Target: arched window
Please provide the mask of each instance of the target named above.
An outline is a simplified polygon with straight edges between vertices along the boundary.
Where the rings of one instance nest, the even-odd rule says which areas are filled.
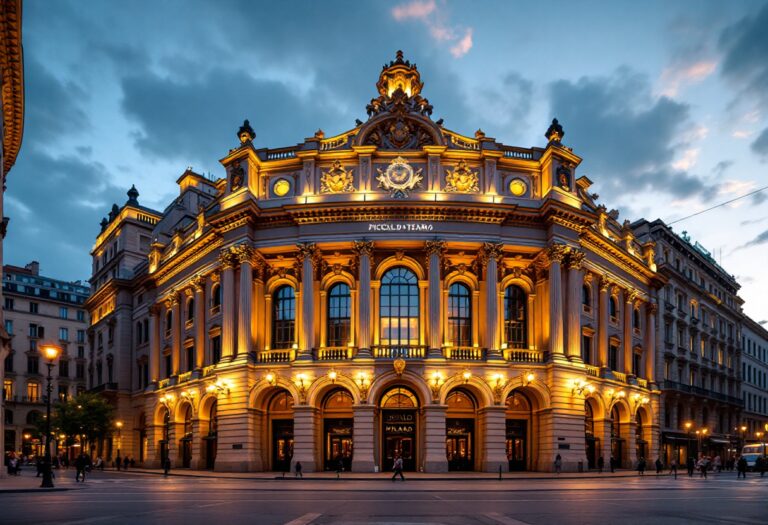
[[[187,302],[187,321],[193,321],[195,316],[195,302],[194,298],[190,298]]]
[[[522,288],[516,285],[511,285],[506,288],[504,296],[504,322],[507,348],[523,349],[528,347],[527,334],[527,298],[526,294]]]
[[[609,314],[611,318],[615,320],[617,317],[617,302],[615,297],[611,296],[609,299]]]
[[[448,317],[450,341],[452,345],[463,347],[472,346],[472,322],[471,293],[469,288],[465,284],[456,282],[449,287],[448,302]]]
[[[591,287],[586,283],[582,285],[582,305],[588,308],[592,307],[591,306]]]
[[[170,332],[172,329],[173,318],[173,314],[171,310],[166,311],[166,319],[165,317],[166,323],[166,332]]]
[[[273,315],[272,338],[272,348],[279,349],[291,348],[294,342],[295,324],[295,295],[294,290],[291,286],[285,285],[277,289],[273,296]]]
[[[594,422],[594,415],[592,407],[590,403],[586,401],[585,406],[585,432],[586,436],[594,436],[594,429],[595,431]]]
[[[184,425],[182,438],[191,438],[193,433],[192,418],[192,409],[191,405],[187,404],[184,408],[183,417],[183,421]]]
[[[381,281],[380,299],[381,339],[382,345],[417,345],[419,341],[419,298],[418,281],[416,275],[408,269],[403,267],[397,267],[389,270],[384,274]]]
[[[414,394],[408,389],[400,387],[395,387],[386,392],[382,398],[380,404],[381,408],[396,408],[400,409],[413,408],[418,408],[418,400]]]
[[[345,283],[337,283],[330,288],[328,296],[327,337],[327,345],[333,347],[347,346],[350,340],[350,330],[351,308],[350,287]]]
[[[212,309],[216,308],[220,308],[221,304],[221,287],[219,283],[214,283],[211,289],[211,307]]]

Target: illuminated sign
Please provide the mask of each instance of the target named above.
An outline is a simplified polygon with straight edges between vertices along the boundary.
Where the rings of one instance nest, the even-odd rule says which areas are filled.
[[[428,223],[409,223],[404,222],[400,223],[369,223],[368,227],[368,231],[385,232],[426,232],[433,231],[435,225]]]

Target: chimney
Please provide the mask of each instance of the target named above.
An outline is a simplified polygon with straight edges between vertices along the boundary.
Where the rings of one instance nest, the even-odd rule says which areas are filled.
[[[33,261],[25,265],[25,269],[29,270],[32,274],[37,275],[39,275],[39,262],[37,261]]]

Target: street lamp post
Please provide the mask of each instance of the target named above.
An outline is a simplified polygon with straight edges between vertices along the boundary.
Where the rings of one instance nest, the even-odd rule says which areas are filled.
[[[757,433],[756,431],[756,436],[761,444],[762,444],[762,456],[764,457],[766,453],[766,445],[763,439],[762,440],[763,434],[763,432],[759,431]]]
[[[686,462],[687,464],[687,459],[693,457],[692,455],[691,446],[691,432],[692,422],[689,421],[684,424],[687,434],[688,438],[687,445],[687,454],[688,458],[686,458]]]
[[[117,430],[117,455],[120,456],[121,444],[121,431],[123,426],[123,422],[122,421],[118,421],[114,424],[116,424]]]
[[[53,345],[47,345],[42,348],[44,354],[47,359],[47,368],[48,372],[47,377],[46,418],[45,453],[43,463],[43,478],[41,488],[54,488],[51,466],[50,439],[51,425],[51,406],[52,384],[52,371],[55,359],[59,356],[59,348]]]

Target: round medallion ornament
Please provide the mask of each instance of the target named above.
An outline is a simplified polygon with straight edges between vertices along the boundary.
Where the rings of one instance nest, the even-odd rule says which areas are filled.
[[[275,195],[279,197],[283,197],[289,193],[291,186],[289,181],[281,178],[276,181],[273,185],[273,191]]]
[[[377,178],[380,187],[390,191],[393,198],[404,198],[408,196],[409,191],[421,186],[421,182],[423,178],[421,174],[421,168],[414,170],[407,160],[401,157],[396,157],[385,170],[377,169],[379,175]]]
[[[510,193],[515,196],[523,196],[527,190],[527,186],[525,182],[520,179],[514,179],[510,182],[509,187]]]
[[[405,370],[406,366],[406,362],[403,358],[398,358],[393,361],[393,366],[394,370],[398,377],[402,375]]]

